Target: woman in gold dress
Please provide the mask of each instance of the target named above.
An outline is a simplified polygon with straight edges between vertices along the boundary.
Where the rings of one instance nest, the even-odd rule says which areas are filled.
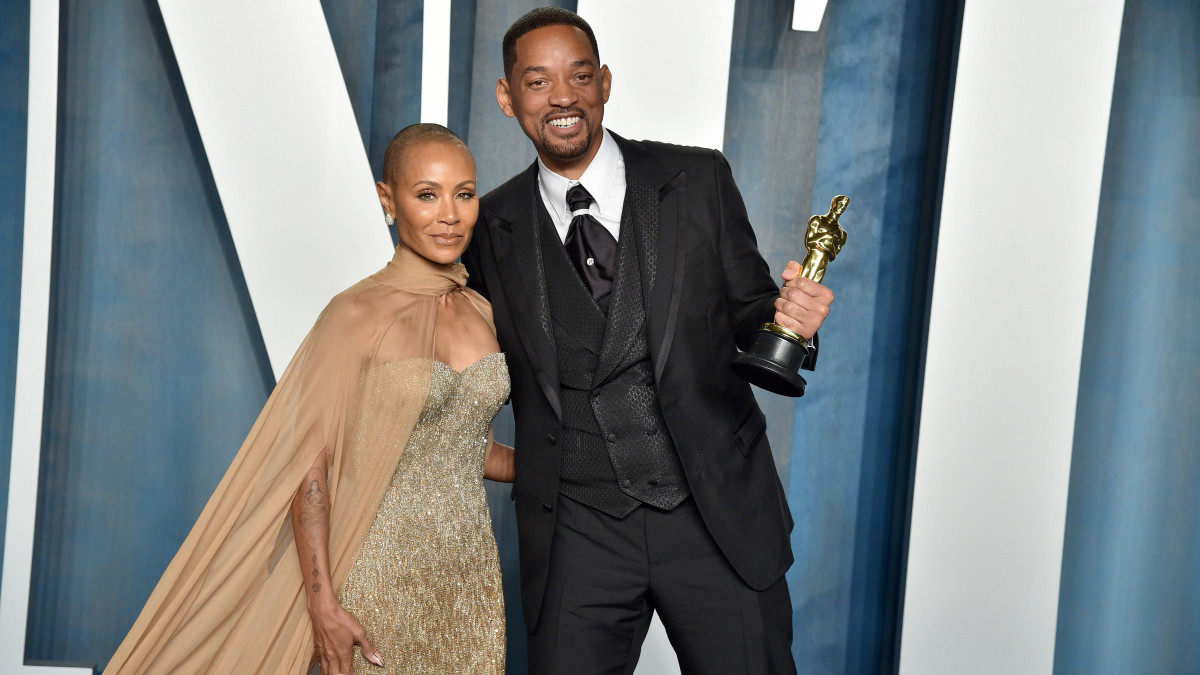
[[[420,124],[402,130],[387,148],[380,199],[402,242],[387,267],[333,298],[285,371],[245,443],[105,672],[110,673],[304,673],[319,667],[324,674],[429,672],[502,673],[505,659],[504,613],[499,564],[481,478],[512,481],[512,449],[490,440],[489,426],[510,388],[487,302],[465,287],[466,271],[456,261],[468,244],[478,212],[474,162],[464,143],[443,126]]]

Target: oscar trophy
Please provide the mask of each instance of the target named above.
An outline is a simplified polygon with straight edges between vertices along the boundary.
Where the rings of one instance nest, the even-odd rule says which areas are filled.
[[[731,366],[736,373],[754,385],[777,394],[793,397],[803,396],[807,382],[797,373],[799,369],[807,365],[811,369],[816,350],[810,341],[794,331],[774,323],[765,323],[753,336],[750,349],[737,355]],[[828,263],[835,259],[846,241],[846,232],[839,224],[839,218],[849,205],[849,198],[840,194],[833,199],[828,214],[814,215],[809,219],[805,239],[808,252],[802,264],[801,276],[820,283],[825,275]]]

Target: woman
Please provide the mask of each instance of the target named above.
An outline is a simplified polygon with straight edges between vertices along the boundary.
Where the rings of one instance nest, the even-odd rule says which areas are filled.
[[[503,672],[504,618],[499,568],[481,477],[512,481],[512,449],[490,441],[489,422],[508,395],[508,377],[486,300],[464,287],[466,273],[456,261],[468,244],[478,212],[473,158],[460,139],[443,126],[424,124],[404,128],[389,145],[378,191],[390,225],[394,221],[401,242],[390,264],[332,299],[280,380],[237,457],[105,672],[304,673],[316,661],[327,675],[355,672]]]

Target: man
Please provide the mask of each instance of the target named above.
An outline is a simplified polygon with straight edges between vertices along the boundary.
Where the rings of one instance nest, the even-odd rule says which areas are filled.
[[[728,164],[717,151],[624,140],[601,126],[611,80],[589,25],[570,11],[544,7],[517,20],[504,37],[505,77],[497,83],[497,101],[505,114],[516,119],[537,150],[538,161],[484,198],[474,240],[464,257],[474,285],[493,302],[499,341],[509,360],[517,435],[515,498],[520,542],[522,587],[531,670],[536,673],[632,672],[652,614],[657,609],[685,672],[738,673],[795,672],[791,654],[791,605],[783,574],[793,561],[788,540],[792,522],[765,435],[765,420],[748,385],[733,374],[728,363],[762,323],[773,320],[810,338],[825,319],[833,294],[822,285],[797,276],[799,264],[788,263],[783,290],[776,286],[760,253]]]

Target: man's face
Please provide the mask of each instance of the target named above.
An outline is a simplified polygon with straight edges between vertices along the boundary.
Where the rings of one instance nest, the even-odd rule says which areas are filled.
[[[544,163],[557,172],[575,179],[587,167],[600,145],[604,103],[608,100],[611,77],[607,67],[600,67],[585,32],[569,25],[553,25],[533,30],[516,41],[516,59],[510,79],[501,79],[497,86],[497,100],[503,112],[510,117],[515,117],[525,133],[531,139]]]

